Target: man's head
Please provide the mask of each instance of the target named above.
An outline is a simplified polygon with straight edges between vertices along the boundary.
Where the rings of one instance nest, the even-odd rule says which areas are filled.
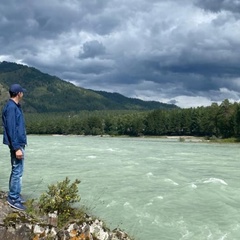
[[[18,96],[19,94],[20,99],[23,95],[23,92],[26,92],[26,88],[25,90],[21,85],[17,84],[12,84],[14,85],[11,85],[9,89],[9,93],[11,98],[14,97]]]

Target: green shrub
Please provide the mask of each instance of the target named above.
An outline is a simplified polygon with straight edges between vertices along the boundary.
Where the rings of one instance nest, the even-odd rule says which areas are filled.
[[[80,197],[78,194],[78,185],[81,181],[77,179],[72,183],[70,183],[70,181],[68,177],[66,177],[62,182],[58,182],[55,184],[49,185],[48,188],[47,192],[42,194],[39,199],[39,205],[40,211],[41,211],[47,214],[57,212],[59,224],[60,224],[67,221],[73,213],[74,209],[72,208],[72,204],[80,201]]]

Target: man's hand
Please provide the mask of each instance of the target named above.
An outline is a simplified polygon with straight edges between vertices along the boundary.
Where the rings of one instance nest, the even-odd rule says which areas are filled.
[[[19,160],[23,158],[23,153],[21,149],[18,149],[15,154],[16,154],[16,158],[19,159]]]

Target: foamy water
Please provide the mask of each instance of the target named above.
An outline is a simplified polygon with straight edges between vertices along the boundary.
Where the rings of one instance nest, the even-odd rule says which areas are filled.
[[[81,196],[81,204],[87,205],[91,213],[102,218],[110,228],[119,227],[127,231],[138,240],[226,240],[240,240],[240,188],[239,173],[240,145],[234,144],[219,144],[179,142],[175,139],[116,138],[64,136],[29,136],[29,144],[26,149],[25,170],[23,180],[23,194],[28,198],[38,197],[46,189],[48,184],[63,180],[67,176],[73,180],[77,178],[81,180],[79,187],[79,192]],[[2,145],[1,149],[0,174],[0,188],[6,191],[10,169],[8,148]]]

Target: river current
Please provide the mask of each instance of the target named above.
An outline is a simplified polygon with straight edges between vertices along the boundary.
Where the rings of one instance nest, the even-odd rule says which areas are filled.
[[[22,193],[27,198],[38,198],[42,192],[46,191],[48,185],[63,180],[68,176],[72,180],[78,179],[82,181],[79,185],[79,193],[81,197],[80,204],[87,206],[90,213],[102,219],[112,229],[118,227],[126,231],[137,240],[240,240],[240,144],[225,144],[194,142],[181,142],[176,139],[148,138],[122,138],[100,137],[64,136],[28,136],[28,147],[26,145],[25,168]],[[10,168],[9,151],[6,146],[1,145],[0,152],[0,189],[7,191]]]

